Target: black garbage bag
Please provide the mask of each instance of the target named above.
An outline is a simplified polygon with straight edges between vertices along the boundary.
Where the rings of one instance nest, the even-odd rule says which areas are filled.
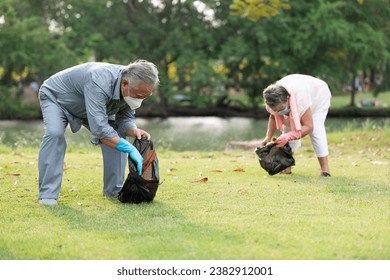
[[[136,165],[130,157],[130,155],[128,160],[129,164],[129,173],[118,196],[120,202],[138,204],[144,202],[152,202],[158,190],[159,182],[159,165],[155,150],[152,141],[143,138],[141,139],[135,139],[133,144],[144,158],[143,168],[141,177],[138,173]]]
[[[277,147],[275,143],[270,143],[263,147],[257,147],[255,151],[258,156],[258,159],[261,167],[268,172],[269,175],[273,175],[278,173],[282,171],[288,167],[295,165],[295,159],[293,158],[293,154],[291,148],[288,143],[283,147]]]

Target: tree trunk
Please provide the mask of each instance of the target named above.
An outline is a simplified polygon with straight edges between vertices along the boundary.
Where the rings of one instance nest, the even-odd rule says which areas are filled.
[[[160,103],[161,110],[163,115],[167,115],[168,111],[168,101],[166,93],[169,89],[169,87],[167,83],[164,84],[166,84],[165,86],[160,84],[159,88],[158,89],[158,95],[160,100],[159,105]],[[166,62],[165,60],[163,65],[165,77],[168,79],[168,67],[167,60]]]
[[[351,107],[355,107],[355,99],[356,91],[355,82],[355,78],[357,75],[356,71],[355,73],[354,71],[351,78],[351,97],[349,106]]]

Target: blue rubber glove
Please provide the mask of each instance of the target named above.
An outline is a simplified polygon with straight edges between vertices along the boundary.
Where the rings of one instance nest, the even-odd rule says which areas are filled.
[[[127,153],[129,154],[131,159],[136,163],[138,172],[140,176],[142,173],[142,165],[144,160],[143,158],[137,149],[131,144],[127,141],[122,138],[121,138],[118,143],[116,147],[116,150]]]

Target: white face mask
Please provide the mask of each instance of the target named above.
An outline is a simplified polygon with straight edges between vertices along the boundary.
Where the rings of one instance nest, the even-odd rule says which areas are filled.
[[[143,99],[139,99],[128,96],[124,96],[126,97],[123,97],[125,101],[130,107],[133,111],[134,110],[140,107],[142,103]]]

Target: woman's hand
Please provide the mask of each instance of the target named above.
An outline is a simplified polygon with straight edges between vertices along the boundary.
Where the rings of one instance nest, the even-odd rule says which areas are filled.
[[[263,139],[260,144],[260,147],[264,147],[265,146],[270,142],[271,142],[271,138],[267,137]]]
[[[289,141],[293,140],[297,140],[301,138],[301,131],[290,131],[290,132],[283,134],[280,136],[274,141],[277,147],[283,147]]]

